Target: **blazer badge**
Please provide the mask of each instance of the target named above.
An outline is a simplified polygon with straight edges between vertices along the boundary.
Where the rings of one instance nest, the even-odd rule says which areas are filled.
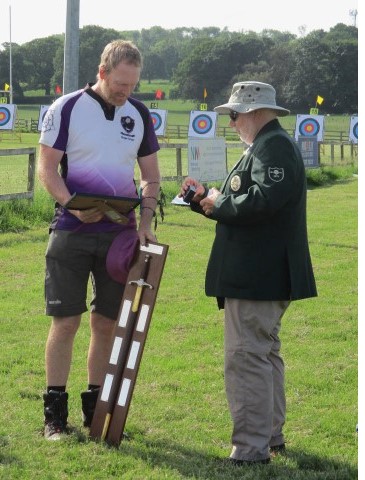
[[[234,175],[231,179],[230,185],[231,189],[235,192],[239,190],[241,186],[241,179],[239,175]]]
[[[284,178],[284,168],[274,167],[269,167],[268,170],[268,174],[270,179],[275,182],[279,182],[283,180]]]

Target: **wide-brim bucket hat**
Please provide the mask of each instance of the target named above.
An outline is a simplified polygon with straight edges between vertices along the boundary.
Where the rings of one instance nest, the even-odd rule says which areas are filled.
[[[232,111],[235,111],[239,113],[248,113],[260,109],[268,109],[275,110],[278,116],[285,116],[290,114],[290,110],[284,108],[276,105],[276,92],[273,86],[265,83],[254,81],[247,81],[243,82],[234,83],[228,103],[215,107],[214,111],[223,114],[228,114]]]

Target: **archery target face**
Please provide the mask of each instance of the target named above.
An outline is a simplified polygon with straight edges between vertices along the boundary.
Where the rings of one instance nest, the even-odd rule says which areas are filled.
[[[161,127],[162,123],[162,119],[160,115],[156,112],[154,112],[150,115],[152,116],[152,120],[154,127],[155,130],[157,130]]]
[[[38,122],[38,131],[41,131],[42,129],[42,125],[46,114],[50,106],[48,105],[41,105],[40,108]]]
[[[0,129],[10,129],[10,131],[13,127],[14,122],[15,118],[15,105],[7,104],[9,105],[4,106],[0,105]]]
[[[310,137],[317,137],[318,142],[323,140],[323,116],[317,115],[297,115],[296,133],[295,137],[297,141],[299,136]]]
[[[320,130],[320,126],[317,120],[316,120],[312,118],[304,120],[300,123],[299,127],[299,131],[300,135],[307,136],[317,136]]]
[[[151,115],[152,121],[156,135],[162,135],[162,137],[165,133],[166,127],[166,122],[167,112],[166,110],[154,109],[150,109],[150,113]]]
[[[192,127],[194,131],[198,134],[204,134],[209,133],[212,127],[213,123],[211,119],[208,115],[200,115],[194,119],[192,123]]]
[[[358,117],[356,116],[352,116],[350,120],[350,126],[349,137],[349,141],[353,142],[354,143],[358,143]]]
[[[188,137],[214,137],[216,128],[217,116],[217,112],[204,112],[196,111],[198,112],[192,111],[190,117],[190,121]]]

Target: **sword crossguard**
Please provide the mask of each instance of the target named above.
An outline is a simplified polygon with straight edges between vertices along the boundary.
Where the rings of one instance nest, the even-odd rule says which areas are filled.
[[[132,306],[132,312],[138,312],[139,304],[141,299],[143,288],[153,289],[153,286],[146,282],[145,283],[145,279],[148,275],[149,264],[151,257],[148,253],[147,255],[146,253],[143,267],[140,276],[140,280],[135,280],[129,281],[129,285],[136,285],[137,289],[135,295]]]
[[[142,287],[140,288],[147,287],[153,290],[153,286],[149,284],[142,279],[137,280],[129,281],[128,283],[132,285],[133,284],[137,285],[137,287]]]

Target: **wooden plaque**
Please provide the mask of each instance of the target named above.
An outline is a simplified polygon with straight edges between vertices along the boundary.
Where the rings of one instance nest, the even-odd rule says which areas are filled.
[[[121,440],[145,344],[168,250],[168,245],[159,244],[150,242],[146,247],[141,246],[135,261],[131,268],[127,280],[115,328],[112,348],[103,383],[100,390],[90,431],[91,438],[105,440],[109,445],[118,446]],[[148,257],[149,267],[144,279],[140,277],[145,267],[146,257]],[[135,307],[136,297],[139,297],[138,306]]]
[[[83,210],[96,207],[102,211],[111,220],[117,223],[125,224],[128,223],[128,218],[126,215],[140,204],[140,198],[135,198],[112,196],[99,195],[95,194],[74,193],[69,201],[64,206],[66,209]]]

